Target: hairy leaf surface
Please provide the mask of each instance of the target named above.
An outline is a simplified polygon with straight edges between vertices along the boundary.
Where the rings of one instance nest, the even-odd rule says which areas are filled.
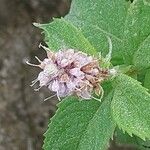
[[[45,40],[48,46],[51,50],[56,50],[72,48],[85,52],[91,54],[96,54],[96,51],[89,42],[84,36],[80,30],[75,27],[75,26],[70,23],[66,21],[62,18],[63,19],[53,19],[55,20],[51,23],[47,24],[36,24],[34,25],[44,30],[45,38]]]
[[[46,133],[45,133],[44,150],[55,150],[59,149],[64,150],[101,150],[106,148],[109,142],[109,140],[112,136],[115,128],[115,125],[112,119],[110,109],[111,95],[109,95],[104,101],[102,104],[99,102],[94,100],[86,101],[79,101],[77,98],[71,97],[68,98],[59,104],[59,106],[58,110],[56,114],[52,119],[48,129]]]
[[[108,52],[108,41],[106,37],[107,36],[108,36],[112,39],[113,47],[113,60],[121,63],[122,61],[122,52],[121,50],[123,42],[122,40],[124,29],[124,25],[126,18],[127,12],[129,5],[129,3],[124,0],[77,0],[73,0],[72,3],[70,12],[65,18],[69,21],[74,23],[74,25],[81,29],[84,35],[97,50],[98,51],[102,52],[103,55],[106,55]]]
[[[144,88],[145,86],[148,90],[149,88],[149,93],[150,91],[150,69],[149,69],[146,71],[144,83]]]
[[[130,7],[129,7],[126,19],[124,33],[124,52],[125,62],[128,64],[134,63],[137,67],[145,67],[150,66],[150,54],[148,53],[150,50],[150,15],[149,17],[150,11],[150,1],[142,0],[134,0]],[[145,64],[148,62],[149,62],[149,64]],[[134,56],[134,60],[133,62],[133,58]],[[134,55],[135,52],[135,57]]]
[[[115,120],[119,127],[128,132],[129,135],[135,134],[136,135],[143,139],[148,138],[150,139],[150,95],[145,88],[141,86],[141,84],[137,81],[125,75],[119,75],[116,79],[115,83],[116,87],[114,93],[114,95],[112,103],[113,116]]]

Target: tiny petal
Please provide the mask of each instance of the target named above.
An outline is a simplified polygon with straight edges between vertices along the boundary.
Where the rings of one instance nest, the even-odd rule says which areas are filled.
[[[67,87],[70,91],[74,91],[76,86],[76,84],[74,82],[70,81],[66,83]]]
[[[96,60],[95,62],[91,62],[85,65],[81,68],[82,71],[86,73],[90,73],[92,70],[93,69],[98,66]]]
[[[46,65],[52,63],[51,59],[45,58],[43,61],[44,64]]]
[[[80,90],[82,91],[77,93],[78,95],[79,96],[83,98],[84,99],[91,99],[91,92],[92,91],[88,90],[88,88],[83,89],[85,90]]]
[[[44,69],[44,73],[50,76],[52,75],[56,75],[58,72],[57,66],[55,64],[51,63],[51,64],[46,65]]]
[[[66,73],[60,76],[60,82],[66,82],[66,83],[70,80],[68,75]]]
[[[52,79],[49,77],[48,77],[43,71],[39,73],[38,78],[38,79],[40,83],[39,85],[42,86],[47,86],[48,82]]]
[[[93,68],[95,69],[92,69],[90,73],[95,76],[96,76],[100,73],[99,72],[98,68]]]
[[[93,58],[92,57],[88,57],[87,54],[79,52],[80,53],[77,53],[75,57],[77,62],[79,62],[79,67],[81,67],[91,62],[92,60],[93,62]]]
[[[57,92],[58,96],[63,97],[64,97],[69,94],[67,93],[69,92],[66,85],[62,83],[59,83],[59,90]]]
[[[85,77],[84,74],[80,69],[81,68],[74,68],[70,70],[70,74],[76,76],[74,77],[78,77],[82,79]]]
[[[68,64],[69,63],[67,59],[62,59],[61,63],[60,64],[61,67],[66,67]]]
[[[60,87],[59,86],[59,82],[56,80],[54,80],[51,87],[51,90],[55,92],[59,91]]]

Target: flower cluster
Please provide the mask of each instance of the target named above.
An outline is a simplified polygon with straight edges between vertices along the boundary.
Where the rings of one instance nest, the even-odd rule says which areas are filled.
[[[32,81],[32,86],[37,82],[39,81],[39,86],[40,86],[37,90],[44,86],[48,87],[50,91],[56,92],[58,98],[63,97],[70,95],[76,95],[84,99],[89,99],[93,98],[93,94],[94,92],[98,96],[102,94],[102,89],[100,85],[102,81],[106,79],[108,77],[109,73],[107,69],[103,70],[105,69],[100,68],[100,65],[98,60],[91,56],[89,56],[85,53],[71,49],[61,50],[55,53],[50,51],[49,49],[43,46],[42,46],[47,52],[47,58],[46,58],[42,61],[40,60],[36,57],[40,64],[38,65],[32,64],[28,62],[27,63],[27,64],[40,67],[42,70],[39,74],[36,80]]]

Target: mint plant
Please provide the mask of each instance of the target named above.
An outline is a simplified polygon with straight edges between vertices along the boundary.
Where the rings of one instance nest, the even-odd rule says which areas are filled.
[[[45,41],[48,47],[49,48],[44,47],[49,55],[48,59],[52,59],[52,54],[55,55],[62,52],[64,58],[68,49],[72,49],[79,52],[82,51],[87,56],[91,56],[97,60],[99,67],[96,65],[101,71],[107,70],[107,78],[102,78],[102,82],[97,82],[102,88],[105,94],[100,99],[99,94],[94,100],[95,94],[93,93],[88,96],[89,93],[83,95],[81,94],[67,94],[62,96],[66,96],[58,105],[58,109],[56,113],[49,123],[45,136],[43,148],[45,150],[103,150],[108,148],[110,139],[115,138],[118,143],[134,144],[139,149],[146,149],[150,148],[149,140],[150,138],[150,76],[150,0],[133,0],[133,2],[124,0],[73,0],[69,14],[60,19],[53,19],[53,22],[46,24],[39,24],[35,23],[34,25],[42,29],[45,36]],[[58,71],[55,65],[50,64],[47,69],[48,73],[54,73],[55,76]],[[46,85],[50,82],[48,80],[44,85],[40,77],[35,82],[40,81],[41,86]],[[40,64],[38,66],[44,69],[42,65],[43,61],[39,60]],[[60,83],[60,79],[55,85],[56,89]],[[110,62],[111,47],[113,49]],[[80,73],[80,68],[76,73]],[[91,69],[95,69],[93,65],[91,68]],[[61,93],[57,94],[61,97]],[[88,97],[86,101],[84,97]],[[88,80],[90,84],[92,81]],[[74,57],[74,52],[72,56]],[[73,75],[77,78],[75,74]]]

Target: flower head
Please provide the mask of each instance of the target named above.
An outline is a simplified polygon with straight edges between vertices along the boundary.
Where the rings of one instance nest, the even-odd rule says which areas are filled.
[[[93,94],[99,95],[102,93],[102,89],[100,85],[103,80],[107,79],[109,73],[108,69],[103,69],[100,67],[98,59],[97,59],[92,56],[90,56],[85,53],[71,49],[67,49],[65,50],[61,50],[55,53],[50,51],[49,49],[47,52],[47,58],[46,58],[42,61],[40,60],[36,57],[40,64],[38,65],[32,64],[28,62],[27,63],[27,64],[40,67],[42,70],[39,74],[36,80],[32,81],[32,86],[37,82],[39,81],[39,86],[40,86],[37,90],[44,86],[48,87],[49,90],[55,92],[59,98],[64,97],[70,95],[76,95],[84,99],[91,99]],[[41,45],[40,46],[47,50],[47,48]]]

